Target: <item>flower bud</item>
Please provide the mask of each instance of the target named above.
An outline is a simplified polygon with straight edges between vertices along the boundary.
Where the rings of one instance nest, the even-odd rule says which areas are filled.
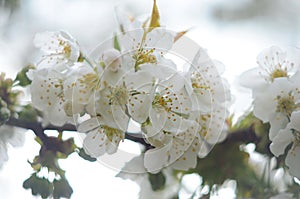
[[[7,108],[7,104],[0,98],[0,126],[2,125],[10,118],[11,114],[10,110]]]
[[[121,64],[121,60],[120,57],[121,55],[119,51],[115,49],[108,49],[110,50],[106,50],[102,55],[102,59],[105,67],[109,69],[109,70],[113,72],[117,72]]]

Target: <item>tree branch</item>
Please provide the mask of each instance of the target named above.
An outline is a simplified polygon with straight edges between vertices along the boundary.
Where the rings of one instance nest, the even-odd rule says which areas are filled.
[[[32,122],[18,119],[14,118],[10,118],[6,123],[6,125],[8,125],[32,130],[35,134],[42,141],[46,148],[50,148],[52,147],[47,145],[51,144],[48,142],[49,138],[44,132],[46,130],[55,130],[59,132],[68,131],[77,131],[76,126],[75,126],[71,124],[66,124],[60,127],[52,125],[51,124],[47,126],[43,127],[41,123],[39,122]],[[256,134],[253,127],[252,126],[248,127],[250,128],[242,129],[232,132],[230,132],[227,137],[222,143],[231,142],[252,143],[250,142],[257,143],[261,140],[260,139]],[[140,136],[140,134],[126,132],[125,137],[125,139],[127,139],[141,144],[145,146],[147,150],[153,148],[151,145],[146,142],[144,138]]]
[[[55,130],[59,132],[68,131],[72,131],[76,132],[77,131],[76,126],[75,126],[71,124],[66,124],[60,127],[58,126],[51,125],[51,124],[44,127],[42,125],[40,122],[32,122],[18,119],[14,118],[10,118],[6,123],[6,125],[18,127],[31,130],[35,133],[36,136],[40,138],[41,142],[42,141],[46,148],[51,148],[51,146],[47,146],[49,142],[48,143],[49,137],[43,132],[46,130]],[[125,136],[125,140],[126,139],[142,144],[148,149],[153,147],[145,141],[143,137],[140,136],[135,133],[132,133],[126,132]]]

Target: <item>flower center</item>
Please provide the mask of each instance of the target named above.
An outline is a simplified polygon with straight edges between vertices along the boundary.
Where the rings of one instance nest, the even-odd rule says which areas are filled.
[[[66,41],[60,40],[59,41],[59,45],[63,47],[62,53],[64,54],[66,58],[69,58],[71,54],[71,47]]]
[[[108,127],[110,126],[103,125],[102,128],[104,131],[109,141],[112,142],[114,141],[115,144],[118,144],[118,140],[122,140],[124,139],[123,136],[122,132],[119,130],[114,128]],[[121,138],[119,139],[114,139],[116,138]]]
[[[113,104],[126,105],[128,101],[129,97],[129,93],[125,86],[123,85],[121,85],[116,87],[111,90],[111,95],[109,96],[110,100],[110,104]]]
[[[153,106],[154,107],[159,110],[164,110],[168,112],[171,111],[171,107],[168,106],[168,104],[169,102],[172,107],[172,99],[167,96],[162,96],[158,94],[156,94],[154,100],[152,104]]]
[[[192,87],[196,93],[199,93],[203,95],[205,93],[203,92],[204,90],[208,91],[212,91],[211,87],[205,83],[204,84],[204,80],[202,76],[198,73],[193,72],[192,75],[191,79]]]
[[[79,79],[79,82],[83,88],[78,91],[81,93],[86,93],[88,89],[89,90],[98,89],[100,86],[100,79],[98,75],[94,73],[90,73],[83,75],[83,77]]]
[[[277,96],[276,101],[277,99],[277,103],[276,112],[279,112],[284,114],[289,117],[290,117],[292,113],[298,106],[295,102],[294,96],[290,93],[289,93],[287,97]]]
[[[137,70],[139,65],[147,63],[157,63],[157,59],[156,58],[153,54],[153,53],[155,50],[155,48],[147,50],[143,49],[144,48],[139,48],[135,54],[134,53],[133,58],[136,62],[135,65],[135,69]]]
[[[270,77],[271,77],[271,81],[274,81],[274,79],[282,77],[288,77],[287,71],[285,67],[285,69],[283,69],[280,67],[281,68],[276,68],[275,70],[271,72]]]

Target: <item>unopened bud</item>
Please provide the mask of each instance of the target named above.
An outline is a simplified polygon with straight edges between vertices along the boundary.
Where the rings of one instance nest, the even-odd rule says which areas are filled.
[[[106,51],[105,51],[102,56],[102,59],[105,66],[107,68],[111,71],[113,72],[117,72],[120,67],[121,63],[120,55],[121,57],[121,55],[119,51],[115,49],[110,49]]]

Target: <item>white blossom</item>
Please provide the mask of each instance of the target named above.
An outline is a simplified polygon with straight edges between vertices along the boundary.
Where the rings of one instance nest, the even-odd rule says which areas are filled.
[[[290,122],[285,129],[280,130],[279,132],[274,138],[270,146],[270,149],[273,154],[277,156],[284,154],[285,150],[285,149],[288,145],[292,144],[292,145],[286,157],[285,162],[286,164],[289,168],[289,172],[294,176],[300,179],[300,170],[299,172],[300,157],[300,111],[296,111],[291,114]]]
[[[134,68],[135,70],[139,70],[140,65],[150,63],[158,63],[159,61],[167,51],[171,49],[172,45],[173,45],[174,39],[173,35],[169,32],[163,29],[159,28],[155,28],[150,32],[146,32],[142,29],[138,29],[131,31],[127,32],[123,35],[120,35],[118,38],[120,44],[121,50],[124,60],[127,60],[123,64],[123,66],[130,69]]]
[[[103,70],[100,66],[93,68],[83,63],[76,64],[77,67],[68,73],[64,81],[64,85],[63,86],[64,90],[64,94],[66,102],[67,102],[64,108],[68,116],[72,116],[72,115],[84,112],[84,108],[90,104],[91,107],[95,104],[92,104],[97,92],[99,92],[101,86],[100,82],[100,78],[102,74]]]
[[[170,167],[165,168],[161,171],[165,178],[166,179],[165,184],[163,189],[154,191],[151,186],[146,168],[144,168],[144,157],[145,156],[142,155],[135,157],[131,160],[125,164],[125,165],[122,169],[117,175],[117,177],[119,177],[123,179],[129,179],[133,181],[139,185],[140,186],[139,199],[150,199],[154,198],[161,199],[171,198],[177,194],[179,189],[179,181],[174,177],[172,168]]]
[[[186,77],[190,79],[192,89],[193,111],[197,111],[208,112],[210,111],[211,107],[217,104],[221,105],[229,102],[231,98],[229,87],[227,81],[221,77],[222,69],[223,65],[215,61],[211,60],[206,51],[200,48],[195,56]]]
[[[146,130],[147,136],[150,137],[158,133],[162,133],[164,131],[174,132],[175,133],[185,131],[188,127],[189,123],[188,119],[191,108],[191,101],[184,86],[185,86],[184,81],[185,82],[184,78],[179,74],[175,74],[168,79],[164,81],[159,82],[155,90],[152,103],[152,106],[150,106],[149,114],[149,118],[150,124],[144,126]]]
[[[20,132],[20,130],[19,128],[17,132],[17,129],[11,126],[3,125],[1,126],[0,127],[0,167],[1,169],[3,165],[9,158],[7,153],[8,149],[8,146],[11,145],[14,147],[18,147],[23,145],[24,141],[24,132]]]
[[[300,53],[299,49],[294,48],[290,48],[285,51],[283,51],[280,47],[274,46],[266,49],[261,52],[257,57],[257,63],[259,67],[250,70],[243,73],[240,78],[240,83],[244,86],[252,89],[254,97],[258,93],[264,92],[264,91],[275,79],[280,78],[288,78],[292,77],[299,69],[300,63],[299,57],[298,59]]]
[[[299,108],[300,96],[299,85],[285,78],[276,78],[272,84],[262,93],[258,94],[254,100],[254,107],[253,111],[254,115],[260,119],[264,122],[270,122],[271,126],[269,136],[271,140],[274,138],[280,129],[284,129],[288,122],[291,115],[293,111]],[[298,75],[294,76],[298,78]]]
[[[187,170],[196,166],[197,160],[197,155],[200,149],[201,144],[201,140],[197,134],[199,126],[196,124],[191,123],[189,128],[183,132],[176,133],[168,132],[164,131],[164,132],[147,140],[151,139],[151,144],[156,145],[156,148],[146,151],[145,156],[144,163],[146,168],[148,172],[155,173],[159,172],[162,168],[170,166],[171,167],[178,170]]]
[[[42,58],[38,63],[38,68],[49,68],[53,67],[61,71],[67,68],[67,66],[71,66],[78,61],[80,55],[80,51],[79,46],[76,40],[72,38],[69,34],[63,31],[58,31],[56,32],[47,32],[37,33],[34,39],[34,43],[36,47],[40,48],[43,53]]]
[[[83,142],[83,146],[86,152],[93,157],[98,157],[106,153],[111,154],[116,152],[118,148],[120,141],[124,140],[125,134],[122,130],[110,127],[105,124],[103,124],[102,119],[99,117],[93,117],[81,123],[78,128],[78,131],[87,134]]]
[[[116,152],[120,142],[124,139],[130,121],[137,122],[141,127],[141,136],[154,149],[147,150],[144,155],[143,160],[146,171],[156,173],[168,166],[180,170],[187,170],[196,166],[197,158],[206,156],[213,145],[223,140],[226,135],[225,120],[227,116],[227,107],[230,95],[227,83],[221,76],[220,64],[210,59],[206,52],[201,47],[196,55],[189,70],[181,72],[173,61],[165,58],[165,54],[169,52],[174,42],[174,34],[161,28],[155,28],[151,31],[141,28],[117,35],[112,40],[107,40],[94,50],[89,56],[82,57],[78,44],[72,37],[63,32],[49,32],[37,35],[34,42],[44,53],[43,58],[38,65],[38,69],[30,72],[32,83],[30,87],[32,100],[34,107],[43,112],[43,119],[55,125],[60,126],[73,119],[79,120],[78,131],[86,134],[83,143],[84,150],[93,157],[98,157],[106,153],[111,154]],[[131,24],[127,29],[131,29],[135,25]]]
[[[102,58],[104,67],[107,67],[109,71],[116,72],[121,66],[121,54],[118,50],[114,49],[109,49],[105,51],[104,51],[101,58]]]
[[[65,102],[66,102],[64,94],[64,85],[65,75],[55,70],[44,68],[46,69],[34,70],[30,70],[32,81],[30,88],[31,94],[31,98],[33,106],[44,113],[44,119],[54,125],[61,126],[72,119],[66,115],[66,113],[64,110]]]

